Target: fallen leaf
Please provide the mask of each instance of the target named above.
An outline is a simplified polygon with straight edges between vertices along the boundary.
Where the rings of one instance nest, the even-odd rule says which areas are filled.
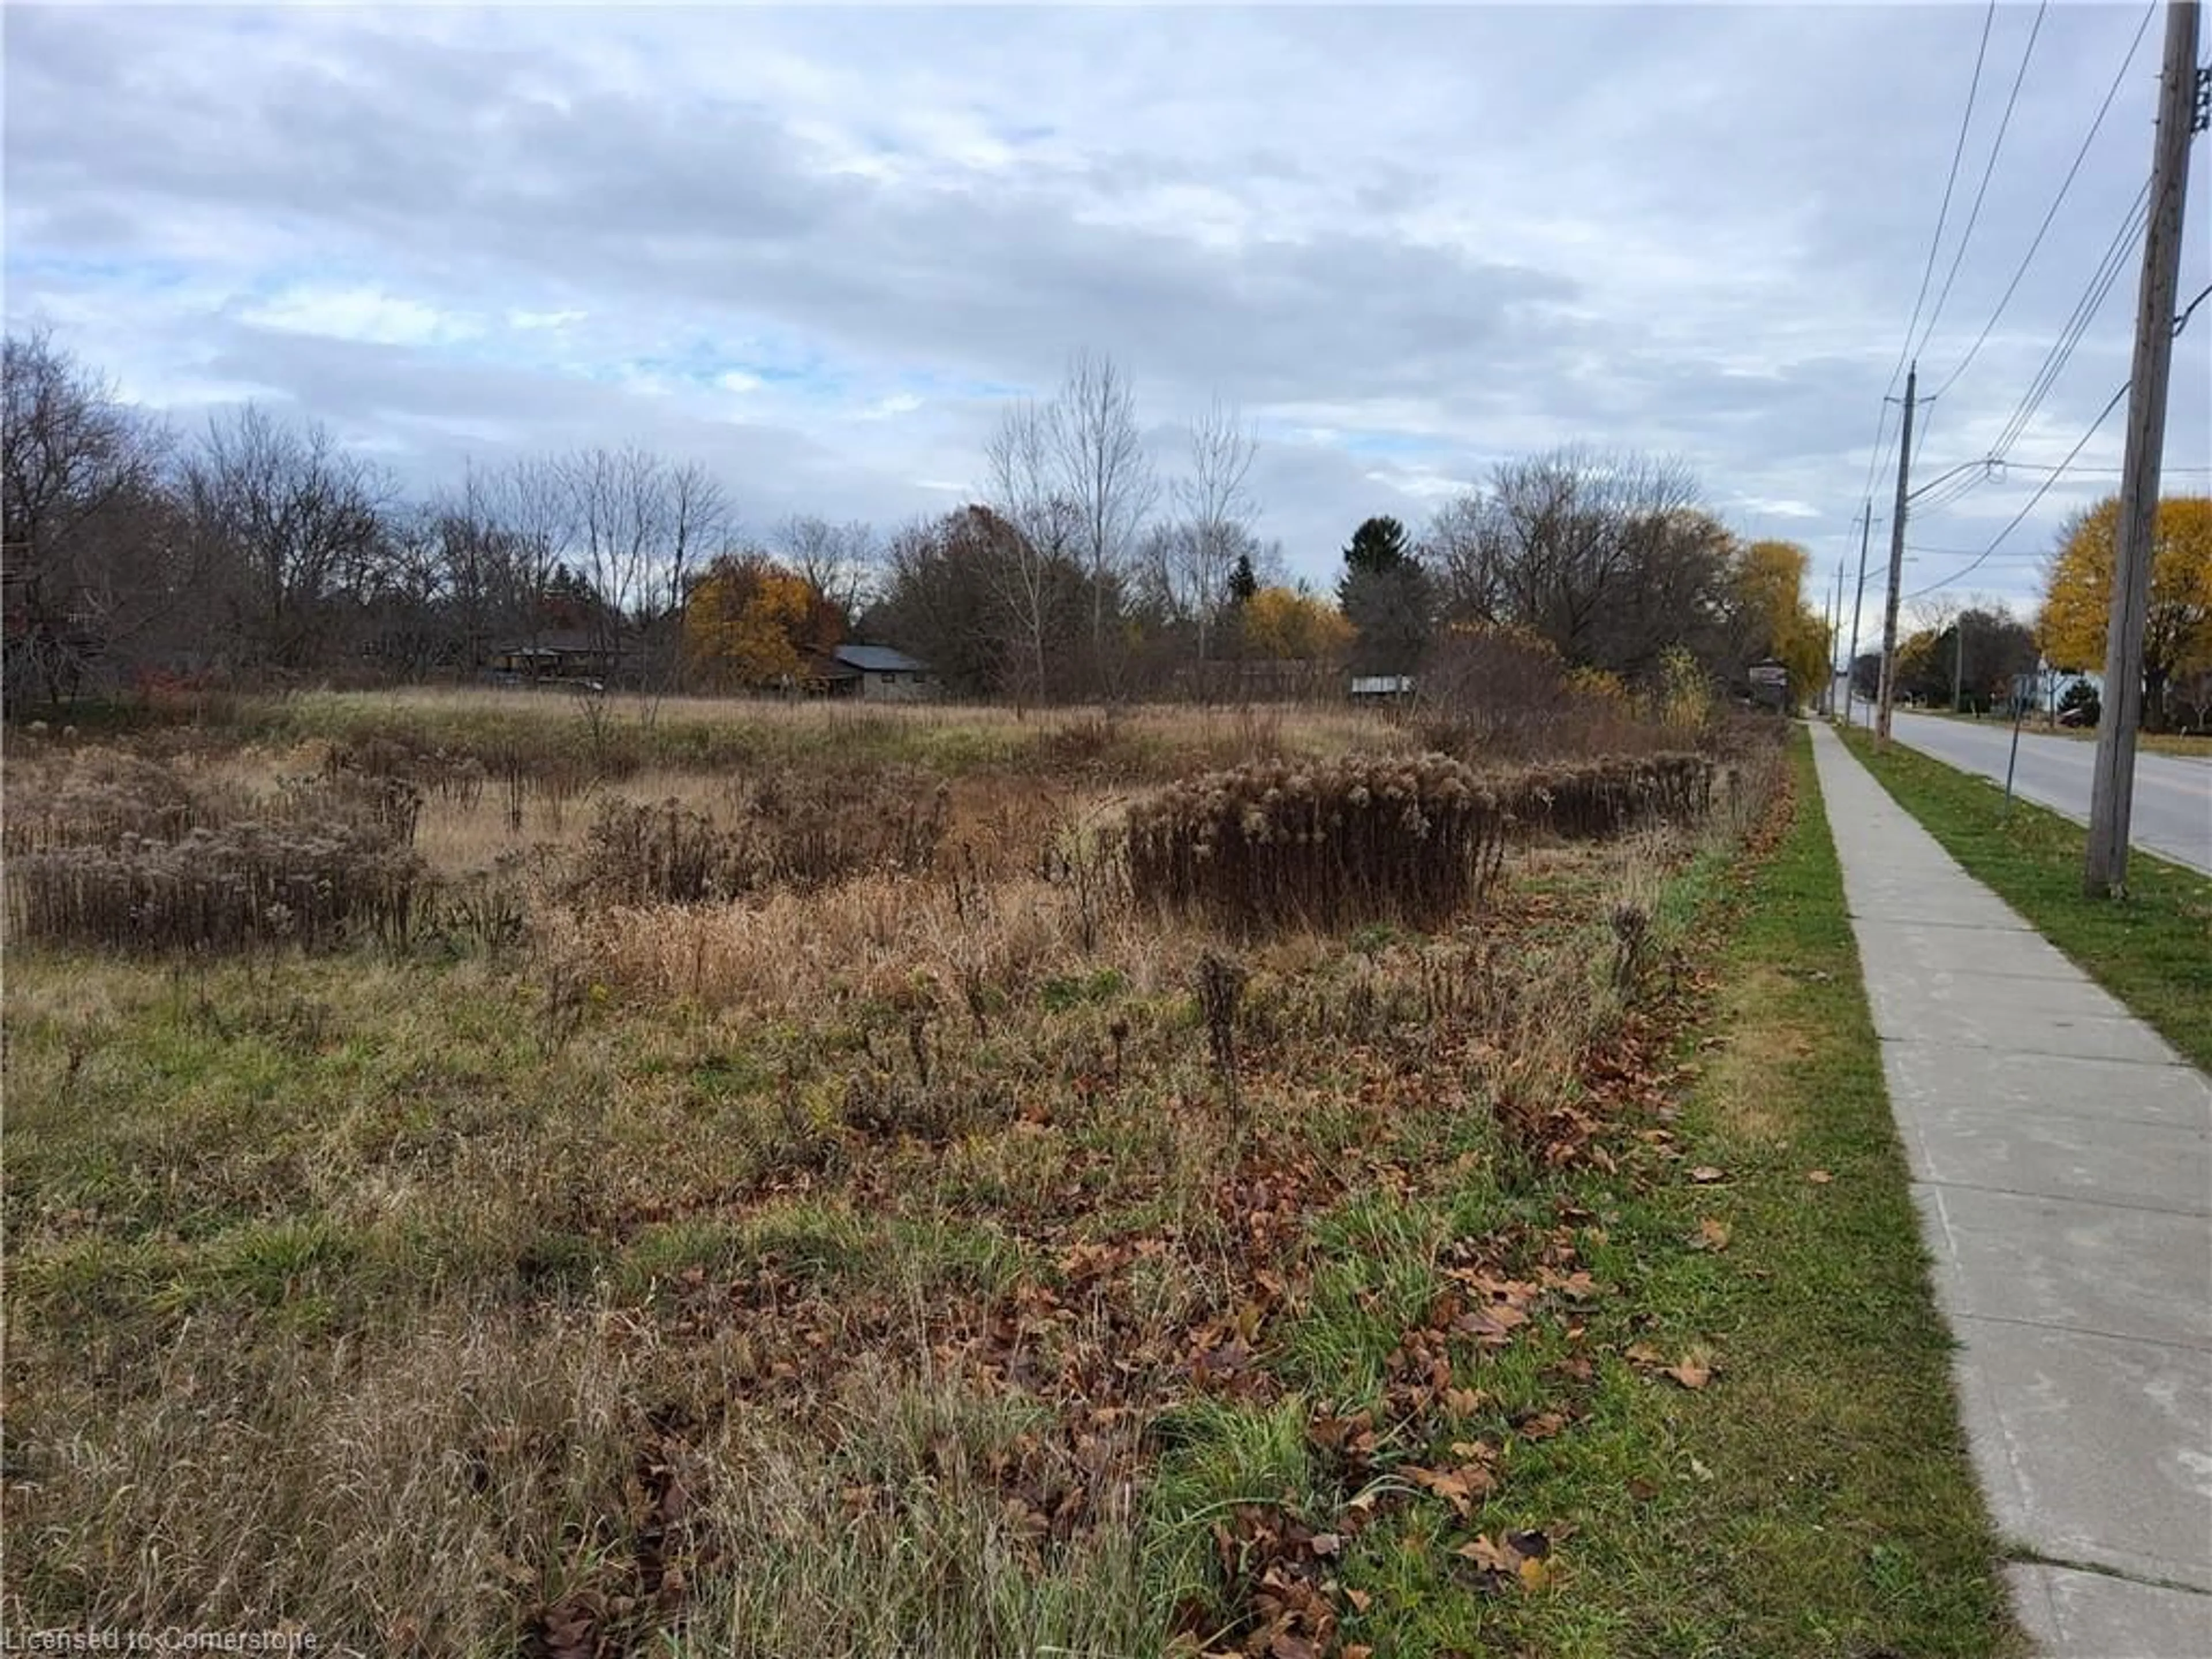
[[[1817,1169],[1808,1172],[1807,1179],[1812,1183],[1823,1185],[1827,1184],[1833,1179],[1831,1173],[1826,1170]]]
[[[1347,1589],[1345,1592],[1346,1601],[1355,1612],[1364,1613],[1370,1607],[1373,1597],[1370,1593],[1358,1589]],[[1352,1650],[1346,1649],[1347,1656]]]
[[[1648,1502],[1656,1497],[1659,1489],[1656,1484],[1642,1477],[1633,1477],[1627,1482],[1627,1490],[1631,1497],[1639,1502]]]
[[[1727,1224],[1712,1217],[1700,1219],[1698,1234],[1690,1241],[1692,1248],[1717,1252],[1727,1249],[1732,1233]]]
[[[1623,1352],[1623,1358],[1633,1365],[1657,1365],[1663,1362],[1663,1355],[1656,1348],[1646,1343],[1631,1344]]]
[[[1518,1558],[1513,1552],[1492,1542],[1487,1534],[1479,1534],[1475,1539],[1459,1547],[1455,1552],[1456,1555],[1472,1561],[1485,1571],[1505,1574],[1517,1574]]]
[[[1523,1589],[1533,1592],[1543,1589],[1549,1579],[1549,1565],[1547,1561],[1540,1558],[1527,1558],[1520,1563],[1518,1572]]]
[[[1711,1366],[1693,1358],[1687,1358],[1674,1366],[1662,1368],[1660,1374],[1671,1378],[1685,1388],[1694,1390],[1703,1389],[1711,1379]]]
[[[1340,1553],[1342,1547],[1342,1536],[1334,1533],[1318,1533],[1310,1540],[1310,1546],[1316,1556],[1327,1557],[1334,1556]]]
[[[1700,1184],[1710,1184],[1723,1181],[1726,1177],[1723,1171],[1713,1166],[1703,1165],[1695,1168],[1689,1173],[1692,1182]]]

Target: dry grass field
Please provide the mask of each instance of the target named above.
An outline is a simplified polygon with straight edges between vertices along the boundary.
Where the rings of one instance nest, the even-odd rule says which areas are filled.
[[[1697,1395],[1719,1360],[1637,1301],[1648,1272],[1619,1207],[1684,1185],[1692,1148],[1677,1116],[1707,977],[1697,921],[1729,867],[1787,823],[1790,771],[1771,732],[1627,718],[1555,733],[1543,768],[1353,711],[1078,714],[702,705],[585,708],[534,696],[307,697],[137,732],[21,737],[8,755],[6,1624],[13,1627],[295,1629],[360,1653],[1070,1655],[1405,1653],[1638,1650],[1620,1582],[1578,1601],[1577,1558],[1607,1549],[1559,1491],[1555,1446],[1587,1446],[1607,1486],[1666,1480],[1667,1450],[1607,1425],[1616,1394]]]

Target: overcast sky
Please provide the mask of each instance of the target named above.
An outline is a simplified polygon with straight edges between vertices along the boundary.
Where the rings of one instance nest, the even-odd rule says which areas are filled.
[[[891,523],[968,499],[1002,399],[1049,393],[1072,349],[1109,352],[1133,376],[1151,444],[1172,465],[1182,422],[1217,393],[1240,404],[1261,436],[1260,532],[1283,543],[1292,573],[1327,580],[1356,521],[1387,511],[1416,524],[1503,457],[1574,441],[1680,455],[1738,531],[1803,542],[1825,581],[1856,541],[1878,408],[1905,338],[1984,27],[1983,5],[994,10],[562,8],[475,9],[5,9],[6,315],[11,329],[41,321],[133,398],[197,425],[210,408],[253,398],[319,419],[419,486],[513,453],[631,441],[716,468],[753,528],[794,510]],[[2058,216],[1986,345],[1929,414],[1919,477],[1990,452],[2147,176],[2161,22],[2153,18]],[[2146,15],[2135,3],[2049,9],[1977,222],[1923,357],[1923,390],[1947,379],[1992,315]],[[2125,378],[2138,267],[2133,255],[2010,459],[2056,464]],[[2022,507],[2040,475],[2018,468],[1912,521],[1907,589],[1951,575]],[[2059,487],[1960,592],[2030,596],[2057,520],[2114,482],[2123,420],[2116,412],[2081,459],[2106,471]],[[2037,12],[2000,6],[1928,307],[1942,288]],[[2168,467],[2212,462],[2212,301],[2178,344]],[[2207,153],[2196,144],[2182,297],[2212,283]]]

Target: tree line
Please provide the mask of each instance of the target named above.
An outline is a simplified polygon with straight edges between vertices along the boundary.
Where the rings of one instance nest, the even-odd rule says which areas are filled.
[[[708,468],[630,447],[596,447],[482,465],[412,499],[386,471],[312,421],[289,421],[254,404],[218,414],[187,437],[122,399],[104,378],[37,333],[5,343],[5,685],[10,704],[52,702],[162,675],[204,675],[245,685],[470,678],[540,641],[586,641],[606,674],[634,686],[713,691],[803,684],[823,653],[852,637],[897,647],[926,661],[947,694],[1022,701],[1342,693],[1346,673],[1418,677],[1480,633],[1537,640],[1564,664],[1638,683],[1685,653],[1714,679],[1741,685],[1751,663],[1778,657],[1808,697],[1826,672],[1827,635],[1804,602],[1806,555],[1790,543],[1738,541],[1674,464],[1575,448],[1504,463],[1416,532],[1379,514],[1352,531],[1333,593],[1289,580],[1280,544],[1261,540],[1251,479],[1258,439],[1231,406],[1217,402],[1185,426],[1183,449],[1164,477],[1145,439],[1130,380],[1110,357],[1079,352],[1052,398],[1009,405],[985,447],[976,501],[891,530],[804,514],[747,535],[726,489]]]

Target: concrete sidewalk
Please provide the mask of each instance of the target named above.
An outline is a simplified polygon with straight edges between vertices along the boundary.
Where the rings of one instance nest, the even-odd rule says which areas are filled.
[[[1892,799],[1826,727],[1815,723],[1812,737],[1895,1115],[1908,1158],[1940,1304],[1960,1346],[1954,1367],[1979,1480],[2001,1534],[2033,1559],[2008,1570],[2019,1615],[2049,1654],[2088,1659],[2212,1659],[2212,1085],[1966,872]]]

